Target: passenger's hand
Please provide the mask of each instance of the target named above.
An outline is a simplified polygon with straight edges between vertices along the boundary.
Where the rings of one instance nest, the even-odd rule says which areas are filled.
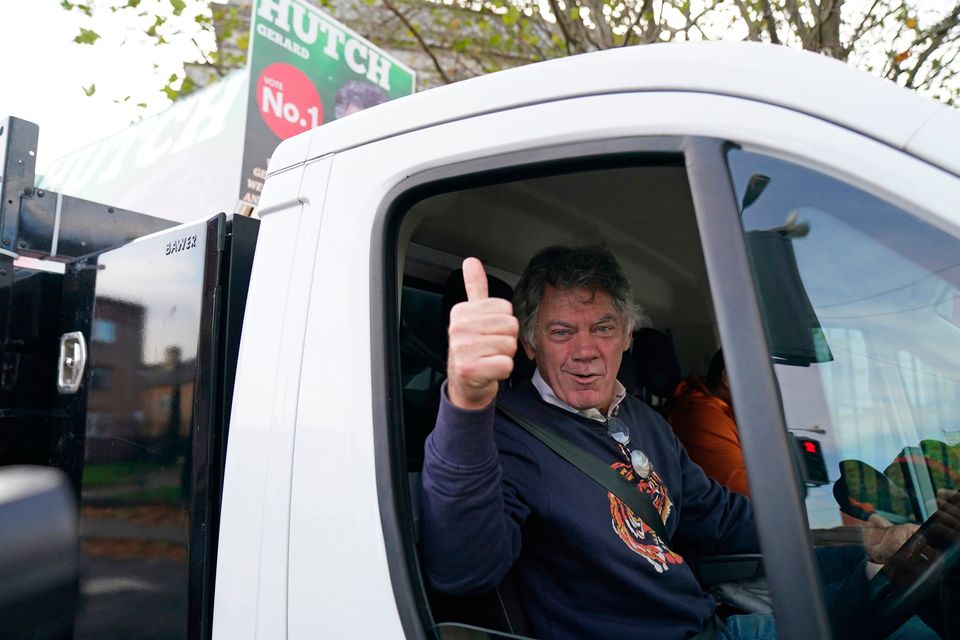
[[[942,507],[949,502],[954,495],[958,492],[953,489],[939,488],[936,492],[936,500],[938,508]]]
[[[913,534],[920,527],[915,524],[909,523],[885,527],[865,527],[863,531],[865,550],[870,561],[879,564],[885,564]]]
[[[449,329],[449,348],[447,366],[448,379],[447,386],[448,397],[455,406],[466,409],[480,409],[490,404],[497,395],[499,381],[508,378],[513,369],[513,357],[516,351],[519,327],[510,302],[499,298],[489,298],[486,274],[480,261],[475,258],[467,258],[463,263],[463,276],[468,300],[454,306],[451,311]]]

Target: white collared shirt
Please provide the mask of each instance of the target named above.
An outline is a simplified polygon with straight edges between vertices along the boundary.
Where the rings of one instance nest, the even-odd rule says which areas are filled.
[[[591,408],[580,410],[576,409],[559,399],[537,369],[532,378],[532,382],[544,401],[567,411],[598,422],[606,422],[607,418],[617,414],[619,405],[626,395],[626,389],[620,382],[615,380],[614,395],[606,417],[596,408]]]

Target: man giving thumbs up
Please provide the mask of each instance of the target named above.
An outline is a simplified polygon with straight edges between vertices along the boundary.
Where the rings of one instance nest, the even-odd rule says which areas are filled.
[[[494,588],[511,571],[531,627],[525,633],[544,639],[634,638],[681,639],[714,629],[712,598],[704,594],[685,560],[669,545],[679,532],[685,542],[718,553],[755,552],[758,548],[749,501],[720,487],[691,462],[666,422],[649,407],[626,393],[616,376],[640,314],[625,276],[613,255],[603,247],[551,247],[535,255],[523,273],[514,295],[515,319],[510,302],[488,297],[487,278],[478,259],[464,260],[463,271],[468,300],[454,307],[450,315],[448,372],[435,429],[426,441],[422,486],[422,545],[426,577],[434,588],[452,594],[477,594]],[[668,538],[664,540],[616,496],[495,409],[498,405],[556,434],[610,466],[649,498]],[[531,382],[498,392],[498,382],[511,374],[518,336],[526,353],[538,366]],[[749,637],[774,637],[773,619],[766,615],[750,628]]]

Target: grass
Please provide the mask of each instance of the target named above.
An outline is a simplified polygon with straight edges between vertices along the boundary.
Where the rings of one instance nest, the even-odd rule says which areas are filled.
[[[117,462],[85,465],[82,480],[83,487],[99,487],[119,485],[137,482],[139,478],[145,475],[162,471],[171,466],[153,462],[131,461]]]

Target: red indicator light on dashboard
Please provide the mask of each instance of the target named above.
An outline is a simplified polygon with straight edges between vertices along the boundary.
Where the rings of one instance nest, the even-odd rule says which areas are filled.
[[[817,453],[817,445],[814,443],[809,441],[804,443],[804,448],[806,452],[811,453]]]

